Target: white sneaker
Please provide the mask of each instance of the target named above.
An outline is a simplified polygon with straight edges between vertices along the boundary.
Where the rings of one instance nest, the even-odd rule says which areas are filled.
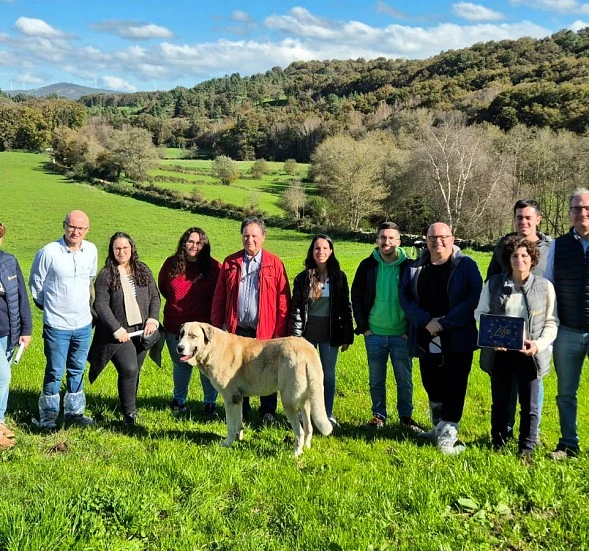
[[[437,439],[437,448],[445,455],[455,455],[460,453],[465,450],[465,446],[461,444],[456,445],[458,440],[457,436],[458,432],[456,423],[445,423],[439,432]]]

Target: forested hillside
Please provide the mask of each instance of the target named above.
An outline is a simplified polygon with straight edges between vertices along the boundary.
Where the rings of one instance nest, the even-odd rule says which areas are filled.
[[[384,218],[394,219],[407,231],[420,234],[432,220],[445,220],[460,236],[491,241],[510,227],[510,205],[523,195],[540,200],[544,210],[544,229],[553,234],[563,233],[567,225],[566,197],[575,186],[586,186],[589,178],[589,27],[577,32],[563,31],[546,38],[482,43],[462,50],[445,52],[426,60],[342,60],[299,62],[245,78],[236,74],[165,92],[84,96],[78,103],[60,99],[0,98],[0,151],[13,149],[40,150],[51,147],[54,161],[78,178],[146,182],[157,156],[153,145],[183,148],[186,158],[288,161],[310,163],[309,178],[315,185],[309,198],[295,177],[285,195],[285,208],[299,225],[311,227],[368,228]],[[315,199],[314,209],[308,208],[310,199]]]
[[[202,149],[242,159],[264,158],[282,160],[292,157],[302,162],[309,161],[311,152],[325,136],[362,127],[368,129],[391,125],[390,112],[419,107],[437,110],[459,110],[465,114],[469,123],[490,122],[507,131],[517,124],[585,132],[589,127],[589,28],[578,32],[562,31],[542,40],[527,38],[475,44],[470,48],[445,52],[426,60],[391,59],[295,62],[284,69],[275,67],[263,74],[243,77],[237,74],[203,82],[190,89],[178,88],[166,92],[89,96],[81,99],[91,110],[119,123],[129,119],[153,132],[157,143],[196,145]]]

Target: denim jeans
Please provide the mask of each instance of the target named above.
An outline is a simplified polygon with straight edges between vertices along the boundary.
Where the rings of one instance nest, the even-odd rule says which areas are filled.
[[[335,372],[339,347],[331,347],[329,342],[319,342],[309,341],[318,349],[323,371],[324,379],[323,378],[325,407],[328,418],[333,416],[333,407],[335,394],[336,378]]]
[[[561,432],[560,445],[578,449],[579,439],[577,429],[577,395],[580,383],[581,372],[584,360],[589,353],[589,334],[582,331],[571,329],[561,325],[558,331],[558,336],[554,343],[554,362],[557,375],[557,394],[556,398],[559,414]]]
[[[372,413],[384,420],[387,416],[386,399],[386,381],[387,363],[390,356],[397,388],[397,409],[399,417],[411,417],[413,410],[412,397],[413,393],[412,372],[412,360],[408,354],[407,339],[402,336],[386,336],[373,334],[364,337],[368,360],[370,393],[372,404]]]
[[[181,361],[176,348],[178,341],[175,333],[166,332],[166,343],[173,365],[173,381],[174,387],[173,394],[173,398],[176,404],[180,405],[184,405],[187,399],[189,386],[194,368],[190,364]],[[204,375],[196,368],[199,371],[201,384],[203,389],[204,399],[204,404],[216,404],[218,394],[208,378]]]
[[[0,423],[4,423],[9,391],[9,387],[11,379],[11,371],[9,363],[9,357],[6,351],[8,346],[8,336],[0,337]]]
[[[76,393],[83,390],[83,377],[91,340],[92,326],[90,325],[74,330],[62,330],[53,328],[47,325],[43,326],[44,352],[47,360],[43,384],[43,395],[55,395],[59,393],[64,370],[66,374],[66,388],[68,393]]]

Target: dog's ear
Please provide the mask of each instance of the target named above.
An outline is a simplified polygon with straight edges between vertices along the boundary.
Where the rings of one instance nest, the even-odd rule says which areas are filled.
[[[213,338],[215,329],[214,327],[208,324],[205,325],[200,327],[202,328],[204,337],[205,345],[209,343],[209,341]]]
[[[182,332],[184,325],[183,323],[178,330],[178,331],[175,336],[176,341],[179,341],[180,339],[180,333]]]

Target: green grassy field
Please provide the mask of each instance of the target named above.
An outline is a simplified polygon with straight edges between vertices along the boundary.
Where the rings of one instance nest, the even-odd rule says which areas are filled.
[[[14,367],[8,411],[8,422],[17,429],[18,446],[0,454],[0,550],[79,550],[202,549],[268,550],[315,549],[417,549],[436,550],[469,549],[550,550],[589,549],[588,460],[586,455],[558,465],[544,457],[558,439],[554,372],[548,374],[541,436],[543,443],[530,467],[518,463],[513,445],[500,454],[492,452],[489,445],[490,390],[488,377],[474,364],[460,433],[468,449],[458,457],[443,457],[431,445],[421,445],[395,422],[395,387],[391,371],[388,383],[389,424],[372,438],[359,427],[371,417],[365,348],[360,338],[339,360],[335,413],[343,427],[334,437],[315,436],[312,448],[299,459],[292,458],[292,435],[283,416],[279,427],[263,428],[254,420],[243,442],[231,449],[220,448],[226,425],[201,422],[201,393],[195,376],[189,398],[190,415],[178,419],[168,410],[172,387],[170,362],[166,353],[162,369],[146,361],[139,386],[140,430],[132,436],[120,430],[115,368],[109,366],[94,385],[86,385],[89,412],[98,422],[89,430],[70,428],[47,434],[37,433],[32,425],[44,371],[40,316],[35,312],[34,338],[21,363]],[[239,223],[170,210],[110,194],[43,172],[43,156],[0,152],[0,187],[3,197],[0,219],[8,229],[2,248],[16,255],[27,276],[35,250],[60,235],[63,215],[74,207],[88,212],[92,226],[88,236],[99,248],[100,264],[104,259],[109,236],[117,230],[128,231],[136,240],[141,257],[156,273],[186,227],[199,224],[211,237],[213,256],[219,259],[240,248]],[[284,259],[291,280],[301,267],[310,236],[269,228],[266,246]],[[370,253],[371,245],[336,242],[336,253],[351,280],[358,262]],[[415,419],[427,425],[427,400],[415,365]],[[581,398],[579,419],[582,444],[589,438],[589,402]],[[490,256],[478,253],[475,258],[484,272]],[[582,396],[587,396],[587,375],[583,375]]]
[[[253,202],[262,211],[269,215],[284,216],[284,211],[280,205],[281,195],[292,178],[283,172],[283,163],[273,162],[268,162],[268,172],[259,180],[252,179],[249,173],[254,161],[244,161],[238,163],[242,177],[229,186],[220,185],[215,178],[211,176],[212,160],[184,160],[179,157],[178,150],[166,149],[166,158],[160,162],[160,167],[151,171],[150,176],[170,177],[171,181],[159,181],[154,184],[161,187],[180,191],[190,196],[194,189],[208,201],[220,200],[241,208],[248,206]],[[307,165],[300,164],[298,177],[305,175],[307,171]],[[177,171],[174,167],[181,167],[194,171],[189,173]],[[191,183],[173,182],[173,178],[183,178]],[[309,191],[313,192],[312,186],[308,186]]]

